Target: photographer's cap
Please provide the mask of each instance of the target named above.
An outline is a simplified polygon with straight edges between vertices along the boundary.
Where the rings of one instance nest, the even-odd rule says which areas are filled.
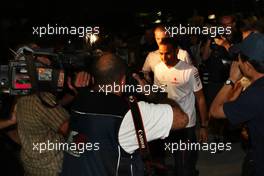
[[[241,43],[237,45],[237,47],[240,53],[244,54],[246,56],[251,60],[260,61],[258,62],[264,61],[264,35],[260,33],[254,32],[252,33],[244,39]]]

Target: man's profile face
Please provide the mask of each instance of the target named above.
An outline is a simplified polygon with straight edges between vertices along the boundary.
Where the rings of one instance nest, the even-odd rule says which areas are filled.
[[[230,16],[226,16],[222,17],[222,18],[220,22],[222,26],[226,28],[226,27],[230,27],[234,28],[235,27],[235,23],[233,18]]]
[[[168,44],[168,45],[161,44],[159,47],[159,51],[161,60],[168,66],[173,66],[175,65],[177,61],[176,52],[174,48],[172,48],[174,47]]]
[[[165,32],[160,30],[156,30],[154,33],[155,35],[155,39],[158,46],[160,46],[160,44],[163,38],[167,37]]]

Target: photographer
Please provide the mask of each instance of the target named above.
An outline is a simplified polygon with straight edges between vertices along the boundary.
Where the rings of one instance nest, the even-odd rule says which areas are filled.
[[[226,62],[230,62],[231,58],[228,52],[224,47],[219,45],[221,43],[216,43],[215,41],[221,40],[218,38],[208,38],[203,40],[201,44],[201,49],[200,47],[202,62],[199,67],[199,71],[201,76],[207,107],[210,107],[211,104],[218,91],[219,91],[225,81],[228,77],[229,69],[230,65]],[[226,127],[227,121],[225,120],[216,120],[212,119],[210,122],[210,132],[213,136],[215,142],[223,142],[224,138],[224,131]]]
[[[259,176],[263,175],[264,151],[264,133],[263,129],[264,123],[263,108],[264,90],[263,92],[264,84],[264,38],[263,34],[257,33],[251,33],[244,39],[242,43],[238,45],[240,53],[238,60],[233,62],[231,68],[229,78],[225,84],[222,88],[218,93],[212,104],[210,109],[210,113],[213,118],[225,119],[226,118],[233,124],[239,124],[245,122],[249,129],[249,137],[251,145],[251,153],[248,155],[250,159],[251,163],[251,169],[249,175],[255,176]],[[238,83],[243,76],[247,77],[250,80],[251,84],[242,94],[241,92],[243,87],[237,88],[234,85]],[[230,99],[231,95],[232,97],[231,101]]]
[[[80,91],[73,105],[70,124],[70,132],[68,144],[75,144],[80,146],[80,144],[89,145],[82,151],[80,147],[75,150],[69,150],[65,152],[63,164],[63,170],[61,175],[65,176],[78,175],[105,176],[114,175],[135,175],[139,176],[144,174],[144,165],[138,149],[139,147],[136,136],[132,116],[128,103],[122,96],[122,90],[120,89],[106,93],[106,87],[117,85],[121,87],[126,85],[126,66],[118,56],[108,53],[100,57],[95,63],[93,68],[94,84],[91,90],[87,89]],[[166,138],[169,134],[170,130],[184,128],[188,122],[188,117],[180,108],[176,102],[171,106],[167,104],[150,104],[142,101],[138,103],[142,118],[148,142],[160,138]],[[144,87],[145,82],[140,79],[138,75],[134,75],[135,79]]]

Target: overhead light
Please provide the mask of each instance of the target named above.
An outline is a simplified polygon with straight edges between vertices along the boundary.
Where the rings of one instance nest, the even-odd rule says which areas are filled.
[[[157,24],[162,22],[161,21],[160,19],[159,19],[153,22]]]
[[[216,19],[216,18],[215,14],[210,14],[212,15],[208,15],[208,19],[212,20]]]
[[[161,16],[162,14],[162,12],[160,11],[156,13],[158,14],[156,15]]]
[[[91,46],[100,38],[95,34],[89,34],[87,33],[85,37],[86,43],[90,45]]]

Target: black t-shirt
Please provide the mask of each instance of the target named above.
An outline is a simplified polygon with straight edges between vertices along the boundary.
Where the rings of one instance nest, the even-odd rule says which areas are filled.
[[[242,93],[236,101],[230,102],[224,104],[224,112],[226,116],[230,121],[231,123],[236,124],[243,122],[246,122],[249,128],[250,137],[252,146],[253,159],[256,165],[256,170],[257,176],[263,175],[264,165],[264,76],[256,81]]]
[[[208,82],[211,83],[222,83],[227,79],[229,75],[229,71],[230,65],[224,62],[230,62],[230,58],[229,54],[224,47],[222,47],[218,46],[217,48],[213,49],[212,53],[209,58],[205,61],[204,60],[205,70],[206,68],[205,73],[206,71],[209,75]]]

